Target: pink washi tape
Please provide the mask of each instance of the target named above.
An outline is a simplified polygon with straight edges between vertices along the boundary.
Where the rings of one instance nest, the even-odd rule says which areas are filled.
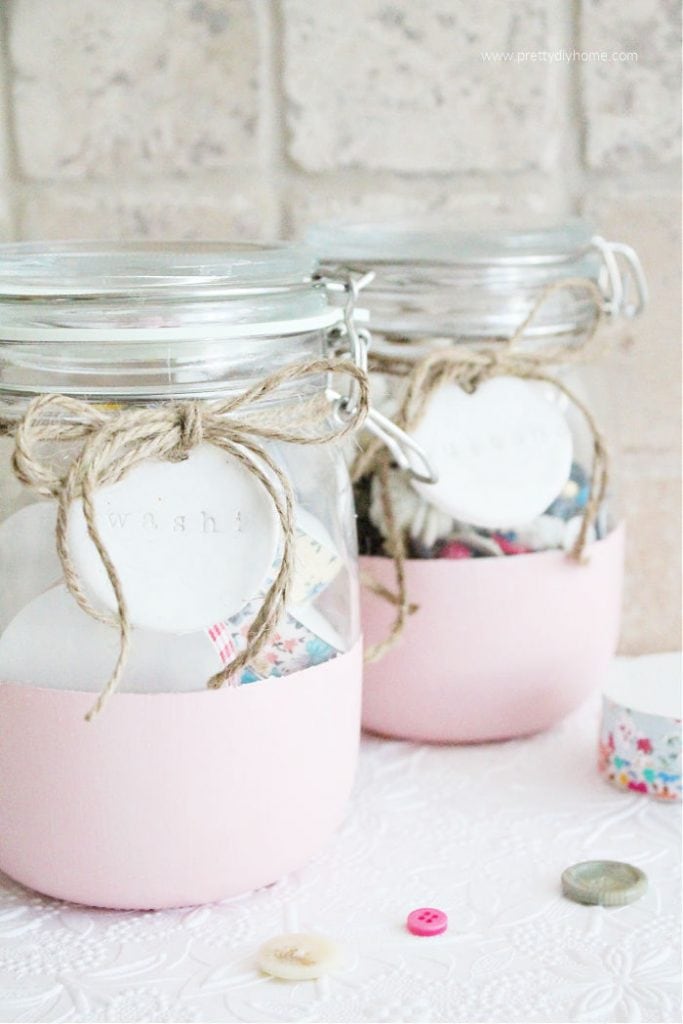
[[[207,633],[224,665],[229,664],[236,656],[237,652],[237,648],[233,638],[229,623],[225,622],[219,622],[208,628]]]

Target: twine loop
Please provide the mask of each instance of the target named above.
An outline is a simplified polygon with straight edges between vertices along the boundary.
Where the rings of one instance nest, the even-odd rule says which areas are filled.
[[[185,459],[201,444],[211,444],[231,456],[258,481],[272,501],[282,532],[282,560],[248,632],[245,650],[206,683],[211,689],[238,680],[240,671],[258,655],[270,639],[286,607],[293,570],[294,500],[290,483],[263,443],[273,441],[316,446],[341,439],[361,425],[369,408],[367,375],[351,362],[323,359],[289,366],[269,376],[236,396],[214,401],[181,401],[129,408],[105,407],[65,395],[43,395],[33,399],[19,421],[0,420],[0,432],[14,436],[13,471],[21,482],[36,493],[57,500],[56,546],[67,588],[83,611],[94,619],[119,629],[119,652],[114,670],[86,718],[96,715],[121,681],[130,649],[132,626],[120,577],[99,532],[94,499],[98,489],[121,481],[132,469],[151,459],[174,462]],[[75,567],[68,542],[67,525],[71,505],[80,499],[88,532],[115,594],[116,614],[106,614],[91,603]],[[358,393],[348,416],[330,419],[331,405],[327,393],[319,393],[310,400],[278,393],[286,386],[322,374],[346,374]],[[263,405],[263,399],[280,397],[281,402]],[[65,445],[70,453],[64,469]]]
[[[604,298],[596,283],[586,278],[566,278],[548,285],[511,336],[500,339],[486,339],[467,345],[458,343],[432,350],[415,363],[401,356],[399,345],[395,356],[375,352],[370,361],[370,370],[405,379],[406,383],[395,423],[409,434],[420,422],[435,391],[449,383],[455,383],[471,395],[486,381],[501,376],[545,382],[563,394],[581,414],[592,438],[593,458],[590,492],[582,517],[581,526],[568,556],[580,563],[586,561],[585,550],[590,530],[607,491],[609,457],[605,440],[589,408],[570,387],[550,372],[553,366],[588,362],[593,356],[591,347],[604,315]],[[366,582],[370,589],[396,607],[396,615],[388,636],[365,652],[366,661],[376,661],[395,645],[403,631],[407,618],[416,608],[409,604],[405,577],[406,539],[396,522],[389,486],[391,458],[381,444],[373,440],[356,458],[352,472],[354,483],[371,473],[377,475],[383,512],[387,528],[386,550],[394,562],[396,593],[392,594],[374,581]],[[587,295],[593,315],[578,344],[570,349],[560,344],[531,348],[525,346],[529,329],[548,300],[557,293],[579,291]]]

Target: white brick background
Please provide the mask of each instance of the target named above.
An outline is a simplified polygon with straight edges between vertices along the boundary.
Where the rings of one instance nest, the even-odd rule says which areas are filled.
[[[313,220],[338,215],[374,216],[448,212],[469,225],[494,217],[509,224],[584,212],[608,235],[636,245],[652,286],[651,306],[643,319],[622,332],[606,373],[604,392],[620,455],[618,466],[630,534],[629,571],[623,649],[631,653],[679,646],[679,411],[680,309],[679,214],[679,1],[670,0],[265,0],[0,0],[0,237],[270,237],[298,233]],[[637,52],[638,60],[485,62],[481,51],[562,50]]]

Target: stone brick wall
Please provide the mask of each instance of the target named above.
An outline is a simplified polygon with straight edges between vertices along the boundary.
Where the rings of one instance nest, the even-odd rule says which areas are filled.
[[[312,220],[340,215],[452,214],[468,225],[493,218],[508,225],[584,212],[607,234],[637,246],[653,289],[650,308],[642,320],[621,332],[602,387],[620,451],[619,472],[631,537],[623,650],[636,653],[679,646],[679,362],[680,342],[679,183],[679,0],[248,0],[1,0],[0,236],[6,238],[109,237],[253,238],[297,234]],[[608,60],[583,60],[575,51],[605,51]],[[495,52],[513,53],[512,61],[482,56]]]

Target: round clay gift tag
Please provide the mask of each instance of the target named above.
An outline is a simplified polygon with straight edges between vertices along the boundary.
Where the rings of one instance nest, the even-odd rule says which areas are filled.
[[[503,528],[523,525],[545,511],[570,477],[572,458],[572,437],[563,413],[528,382],[508,377],[499,377],[485,382],[471,395],[455,384],[442,386],[431,398],[423,419],[413,432],[413,437],[425,450],[438,475],[438,482],[430,485],[413,480],[413,485],[424,499],[460,521],[484,528]]]
[[[94,500],[98,530],[119,575],[133,626],[173,633],[198,631],[237,613],[261,590],[270,573],[277,548],[279,524],[272,501],[260,482],[236,459],[212,446],[203,445],[191,451],[187,459],[180,462],[147,461],[134,468],[121,482],[97,490]],[[68,523],[68,540],[74,563],[88,594],[114,612],[116,608],[114,593],[96,549],[88,534],[81,501],[73,504]]]

